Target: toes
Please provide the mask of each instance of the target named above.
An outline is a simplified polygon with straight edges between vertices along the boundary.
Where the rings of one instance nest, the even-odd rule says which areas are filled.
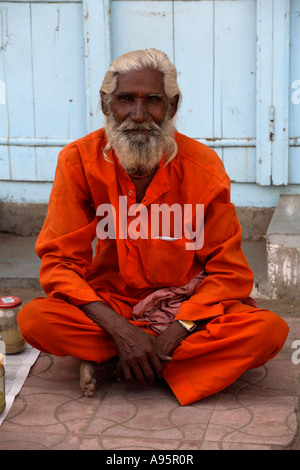
[[[84,394],[86,397],[90,397],[94,395],[96,387],[95,386],[95,380],[91,380],[93,381],[88,384],[86,384],[83,390]]]
[[[93,396],[95,392],[97,387],[105,383],[110,380],[114,377],[114,373],[117,362],[117,358],[113,358],[113,359],[103,363],[99,364],[94,363],[86,361],[82,361],[80,365],[80,386],[85,396],[89,397]]]
[[[96,386],[96,380],[94,376],[94,368],[92,364],[88,362],[83,361],[80,366],[80,386],[85,396],[90,397],[94,395]]]

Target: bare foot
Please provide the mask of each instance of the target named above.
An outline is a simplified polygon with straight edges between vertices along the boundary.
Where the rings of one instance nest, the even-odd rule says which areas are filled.
[[[114,358],[109,361],[99,364],[89,361],[82,361],[80,365],[80,385],[81,389],[87,397],[93,396],[97,387],[102,384],[113,378],[115,369],[117,362],[117,358]]]

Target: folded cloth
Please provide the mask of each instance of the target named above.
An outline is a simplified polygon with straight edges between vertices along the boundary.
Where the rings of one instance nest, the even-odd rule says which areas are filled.
[[[147,327],[158,334],[165,330],[173,322],[181,304],[193,295],[197,286],[201,283],[206,276],[205,270],[202,270],[190,281],[183,286],[162,288],[155,291],[136,304],[133,309],[133,320],[147,322]],[[258,304],[250,297],[242,301],[242,302],[256,308]]]
[[[183,286],[172,287],[168,287],[156,290],[138,303],[137,303],[133,309],[133,320],[148,322],[147,327],[158,333],[160,333],[168,327],[173,322],[176,315],[182,302],[188,300],[193,294],[196,288],[207,275],[203,269],[190,281]]]

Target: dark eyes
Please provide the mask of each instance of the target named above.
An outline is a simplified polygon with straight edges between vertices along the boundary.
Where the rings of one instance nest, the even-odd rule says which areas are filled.
[[[159,96],[155,95],[151,95],[148,97],[148,101],[151,102],[161,102],[162,100],[163,99]]]
[[[128,102],[133,101],[133,96],[131,95],[120,95],[118,98],[119,101],[123,101]]]
[[[145,101],[149,103],[151,103],[162,102],[162,98],[160,96],[156,95],[150,95],[146,97]],[[120,95],[118,96],[118,100],[122,102],[134,102],[135,99],[133,95],[127,94],[129,95]]]

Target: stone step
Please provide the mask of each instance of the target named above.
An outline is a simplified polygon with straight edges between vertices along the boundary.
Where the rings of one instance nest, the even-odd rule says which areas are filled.
[[[267,231],[266,257],[267,261],[267,280],[273,291],[273,296],[282,298],[289,297],[300,298],[300,291],[299,287],[300,281],[300,195],[281,195],[280,199],[273,216]]]
[[[285,296],[294,297],[295,293],[296,285],[292,284],[293,288],[287,285],[288,261],[292,266],[296,258],[295,253],[299,255],[299,248],[282,245],[277,242],[281,240],[284,244],[286,239],[290,239],[288,233],[283,239],[276,228],[273,218],[268,231],[268,237],[267,242],[263,239],[256,241],[249,241],[243,242],[242,247],[243,251],[254,274],[255,281],[253,290],[251,295],[254,297],[266,298],[275,298],[283,292]],[[0,232],[0,285],[2,289],[15,285],[22,287],[40,288],[39,277],[40,261],[35,253],[34,248],[37,236],[24,237],[8,233]],[[299,278],[299,263],[292,272],[294,284]],[[297,240],[297,234],[293,233],[292,241]],[[294,275],[298,267],[298,277]],[[281,290],[281,284],[286,286]],[[272,281],[272,284],[267,280]]]
[[[39,279],[40,261],[35,253],[34,248],[37,236],[24,237],[13,234],[0,232],[0,286],[2,289],[16,285],[19,287],[25,287],[40,288]],[[243,242],[242,247],[250,266],[254,273],[255,279],[254,293],[256,297],[260,295],[264,296],[268,296],[268,292],[266,288],[266,274],[267,270],[266,259],[266,245],[264,240],[252,242]]]
[[[9,287],[14,283],[21,287],[31,287],[36,288],[40,287],[39,280],[40,261],[35,253],[34,248],[37,236],[24,237],[8,233],[0,232],[0,285],[2,289]]]

